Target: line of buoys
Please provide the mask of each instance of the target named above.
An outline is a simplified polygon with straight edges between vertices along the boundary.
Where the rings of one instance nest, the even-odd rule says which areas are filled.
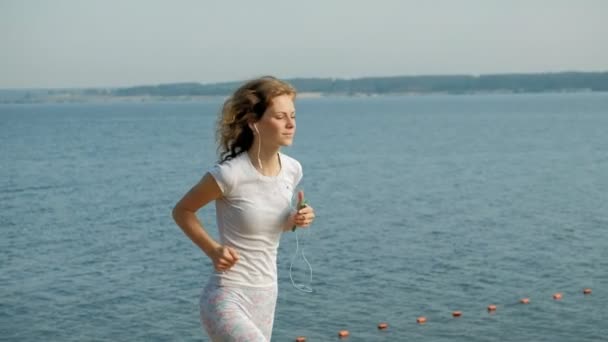
[[[337,335],[341,338],[347,338],[350,334],[348,330],[340,330]],[[421,325],[427,323],[427,318],[424,316],[419,316],[416,320],[417,323]],[[489,304],[487,308],[488,312],[493,313],[497,311],[497,305],[493,304]],[[382,322],[377,324],[378,330],[384,330],[388,328],[388,323]],[[554,300],[559,300],[563,299],[563,295],[561,292],[556,292],[552,296]],[[530,304],[530,298],[521,298],[518,303],[525,304]],[[592,293],[592,288],[583,288],[583,294],[588,295]],[[452,314],[453,317],[461,317],[463,312],[459,311],[453,311]],[[296,338],[296,342],[306,342],[306,338],[304,336],[300,336]]]

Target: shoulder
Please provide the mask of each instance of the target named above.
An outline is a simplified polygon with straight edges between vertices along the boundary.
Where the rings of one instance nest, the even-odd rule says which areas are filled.
[[[210,168],[208,172],[213,176],[224,194],[229,193],[236,185],[244,168],[246,160],[244,158],[245,153],[241,153],[235,157],[224,161],[219,162]]]
[[[280,154],[283,165],[283,166],[289,169],[299,170],[303,169],[299,161],[294,158],[282,153]]]
[[[236,157],[222,161],[219,162],[212,167],[226,172],[229,171],[235,172],[240,170],[245,164],[247,162],[246,157],[246,153],[245,152],[238,154]]]
[[[293,179],[295,183],[298,183],[302,177],[303,174],[302,167],[299,161],[285,154],[281,153],[280,155],[282,163],[282,167],[284,167],[287,174]]]

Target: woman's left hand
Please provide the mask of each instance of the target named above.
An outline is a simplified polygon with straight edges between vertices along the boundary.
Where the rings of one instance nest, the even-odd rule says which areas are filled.
[[[315,213],[313,208],[305,202],[304,197],[304,192],[299,190],[298,197],[298,205],[297,203],[298,208],[297,212],[294,214],[293,219],[294,225],[298,227],[307,227],[311,225],[315,218]]]
[[[311,225],[315,218],[315,214],[314,210],[311,206],[307,205],[306,204],[303,208],[298,210],[294,215],[294,224],[298,227],[308,227]]]

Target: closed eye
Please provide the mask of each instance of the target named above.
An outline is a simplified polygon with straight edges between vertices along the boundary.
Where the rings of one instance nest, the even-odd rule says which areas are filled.
[[[279,119],[283,119],[286,118],[287,114],[283,112],[280,112],[275,114],[275,118]],[[296,117],[295,113],[293,113],[289,116],[293,119],[297,118]]]

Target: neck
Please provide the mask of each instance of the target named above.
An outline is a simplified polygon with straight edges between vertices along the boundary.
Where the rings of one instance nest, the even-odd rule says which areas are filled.
[[[281,168],[280,160],[278,156],[280,149],[278,148],[269,148],[262,145],[260,149],[259,141],[254,141],[253,145],[247,152],[250,159],[257,170],[261,173],[266,176],[274,176],[278,174]]]

